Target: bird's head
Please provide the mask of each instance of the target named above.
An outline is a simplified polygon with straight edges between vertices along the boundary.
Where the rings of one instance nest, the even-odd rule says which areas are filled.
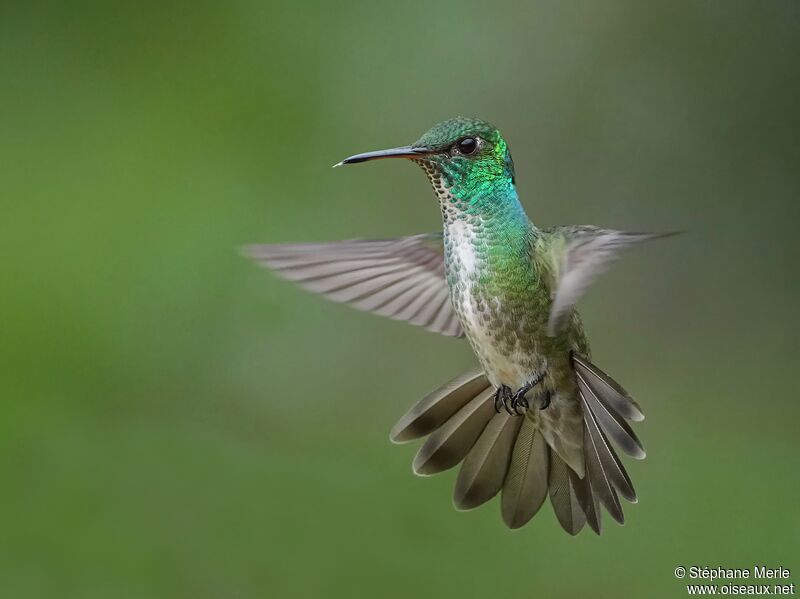
[[[408,146],[358,154],[345,159],[335,166],[388,158],[409,158],[423,167],[441,202],[463,203],[489,195],[505,192],[513,189],[515,181],[513,162],[506,143],[498,130],[487,122],[475,118],[457,117],[435,125],[414,143]]]

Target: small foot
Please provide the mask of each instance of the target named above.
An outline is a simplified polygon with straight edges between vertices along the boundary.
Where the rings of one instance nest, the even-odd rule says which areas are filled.
[[[539,374],[530,381],[513,393],[507,385],[502,385],[497,388],[495,395],[495,410],[499,413],[503,408],[509,414],[513,416],[518,415],[522,415],[531,407],[525,396],[528,391],[540,383],[544,379],[544,374]],[[550,394],[546,390],[541,396],[538,408],[544,409],[550,404]]]
[[[500,413],[503,408],[511,415],[515,415],[510,408],[510,404],[512,399],[512,393],[510,388],[506,385],[501,385],[496,389],[494,400],[496,413]]]
[[[511,397],[511,407],[516,415],[523,415],[530,407],[525,395],[530,388],[522,387]]]

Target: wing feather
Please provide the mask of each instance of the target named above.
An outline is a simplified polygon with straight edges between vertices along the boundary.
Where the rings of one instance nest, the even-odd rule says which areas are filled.
[[[557,248],[554,263],[556,278],[547,332],[553,337],[563,328],[574,305],[592,283],[617,259],[623,250],[644,241],[674,235],[674,233],[633,233],[599,228],[591,226],[576,226],[574,227],[558,227],[548,230],[553,239],[562,241],[553,245]]]
[[[347,303],[358,309],[405,321],[448,336],[463,337],[463,330],[451,304],[444,269],[442,234],[424,234],[387,240],[349,240],[327,243],[254,245],[245,248],[245,254],[276,273],[310,291],[321,294],[334,301]]]

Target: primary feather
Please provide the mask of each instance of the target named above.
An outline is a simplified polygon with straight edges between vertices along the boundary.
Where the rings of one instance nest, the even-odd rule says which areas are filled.
[[[463,331],[452,309],[444,273],[442,234],[425,234],[386,240],[353,240],[325,243],[254,245],[245,248],[245,254],[285,278],[296,282],[306,289],[323,295],[334,301],[347,303],[358,309],[405,321],[448,336],[462,337]]]
[[[557,280],[553,293],[553,299],[548,322],[548,333],[553,336],[563,329],[568,314],[586,290],[619,256],[622,251],[641,242],[671,235],[671,233],[636,233],[603,229],[592,226],[572,226],[568,227],[558,227],[548,230],[551,235],[561,238],[561,250],[556,264]]]

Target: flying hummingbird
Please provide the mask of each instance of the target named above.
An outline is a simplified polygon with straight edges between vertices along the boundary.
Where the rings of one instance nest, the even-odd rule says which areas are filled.
[[[528,218],[517,196],[514,165],[506,141],[495,127],[480,119],[459,117],[435,125],[413,145],[353,155],[334,166],[391,158],[406,158],[420,165],[433,186],[442,214],[443,232],[376,241],[352,240],[328,243],[255,245],[246,249],[249,256],[282,276],[335,301],[411,323],[445,335],[468,339],[481,367],[452,380],[419,401],[395,424],[390,437],[396,443],[427,437],[413,460],[413,471],[428,476],[461,465],[453,493],[456,509],[473,509],[501,493],[501,516],[509,528],[520,528],[536,514],[548,495],[559,523],[569,534],[577,534],[587,523],[598,535],[601,530],[601,504],[618,523],[625,521],[619,497],[635,503],[638,497],[614,447],[639,460],[646,456],[641,443],[628,422],[645,418],[639,406],[616,381],[591,362],[589,345],[574,304],[601,272],[627,247],[665,234],[623,232],[590,226],[538,227]]]

